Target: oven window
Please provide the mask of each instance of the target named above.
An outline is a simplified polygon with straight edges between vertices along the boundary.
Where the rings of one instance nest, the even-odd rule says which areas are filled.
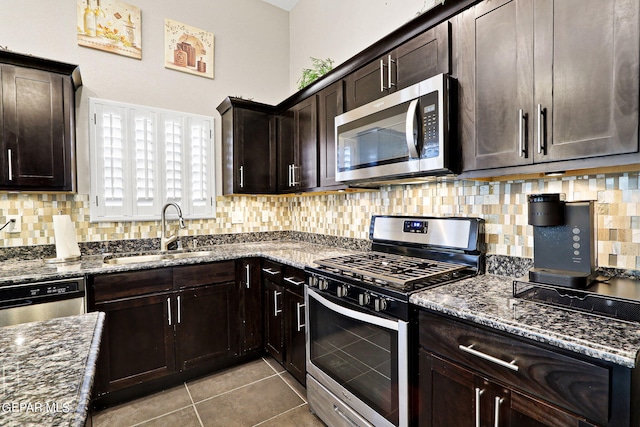
[[[399,413],[398,382],[398,331],[392,330],[351,318],[335,312],[313,298],[309,298],[309,327],[310,361],[315,365],[393,424],[398,425]]]

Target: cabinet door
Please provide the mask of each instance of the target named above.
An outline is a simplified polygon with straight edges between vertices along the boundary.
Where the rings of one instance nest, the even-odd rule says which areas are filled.
[[[290,290],[285,290],[285,311],[286,359],[285,368],[301,383],[305,385],[306,369],[305,314],[306,309],[303,296]]]
[[[418,426],[425,427],[475,426],[475,392],[474,375],[469,371],[458,366],[446,362],[420,349],[419,358],[419,382],[416,415]]]
[[[284,364],[284,298],[284,288],[265,277],[264,284],[264,318],[265,326],[264,333],[265,347],[268,353],[272,355],[279,363]]]
[[[294,183],[297,190],[308,190],[318,187],[318,148],[317,125],[317,101],[315,96],[312,96],[296,105],[295,110],[295,124],[296,136],[295,140],[296,158],[296,162],[294,170]]]
[[[502,0],[481,3],[458,16],[456,34],[459,34],[457,57],[458,82],[460,103],[459,114],[462,128],[463,160],[463,171],[531,164],[534,158],[531,149],[533,94],[533,2],[525,0]]]
[[[2,107],[0,147],[0,186],[9,189],[40,190],[55,190],[72,191],[75,186],[75,167],[72,161],[75,156],[73,140],[74,124],[74,95],[70,80],[58,74],[38,70],[6,65],[1,65],[0,72],[2,83]]]
[[[113,391],[165,376],[175,371],[174,333],[173,326],[174,319],[171,313],[171,294],[164,293],[154,295],[131,298],[110,302],[95,303],[95,309],[106,313],[105,323],[98,364],[96,384],[97,396]]]
[[[287,192],[302,191],[318,187],[318,146],[316,116],[317,112],[316,97],[312,96],[296,105],[282,115],[278,120],[278,192]]]
[[[640,50],[639,21],[640,3],[636,0],[612,0],[604,2],[596,0],[543,0],[534,2],[535,46],[535,119],[535,143],[534,158],[536,163],[634,152],[638,152],[638,132],[639,54]]]
[[[399,90],[441,73],[447,74],[451,72],[450,39],[451,27],[449,22],[444,22],[401,45],[393,51],[387,61],[391,60],[392,90]]]
[[[235,127],[236,139],[234,145],[234,169],[233,176],[235,193],[254,194],[274,193],[276,186],[275,149],[272,127],[272,118],[268,113],[238,108],[235,112]]]
[[[327,187],[344,186],[335,180],[336,167],[335,140],[335,117],[344,112],[343,89],[343,82],[339,81],[320,91],[318,95],[318,134],[319,156],[319,182],[320,187]]]
[[[243,259],[240,263],[239,281],[240,285],[240,306],[243,331],[241,335],[241,354],[245,354],[253,350],[262,349],[263,343],[262,289],[260,275],[260,263],[259,259],[251,258],[253,259]]]
[[[223,283],[184,290],[176,294],[176,359],[180,370],[187,370],[194,367],[226,359],[238,354],[238,336],[239,326],[237,309],[238,301],[234,282]]]
[[[406,42],[387,54],[357,70],[345,78],[346,96],[346,110],[351,110],[375,100],[392,92],[419,82],[440,73],[449,73],[451,69],[451,60],[450,25],[447,21]]]
[[[295,133],[294,114],[294,110],[289,110],[277,117],[277,138],[278,142],[277,161],[277,186],[278,192],[287,192],[293,190],[293,172],[292,168],[295,163],[294,137]]]

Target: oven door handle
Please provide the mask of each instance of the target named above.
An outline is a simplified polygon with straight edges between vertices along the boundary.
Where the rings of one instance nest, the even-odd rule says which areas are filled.
[[[313,289],[306,287],[307,295],[326,307],[326,308],[342,315],[362,322],[369,323],[388,329],[396,331],[400,331],[402,329],[406,329],[408,323],[400,319],[393,320],[356,311],[335,303],[325,298]]]

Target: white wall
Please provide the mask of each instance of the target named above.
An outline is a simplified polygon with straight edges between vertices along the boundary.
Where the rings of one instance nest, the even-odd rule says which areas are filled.
[[[278,103],[288,96],[289,45],[288,12],[258,0],[184,0],[178,1],[124,0],[142,9],[142,61],[79,46],[76,37],[76,0],[1,0],[0,5],[0,45],[13,51],[80,65],[84,85],[78,95],[77,130],[79,193],[88,193],[88,96],[96,97],[193,113],[214,116],[218,151],[217,162],[220,166],[220,120],[216,108],[227,95],[241,96],[265,103]],[[208,79],[164,68],[163,62],[164,18],[168,18],[215,33],[215,80]]]
[[[433,0],[300,0],[290,13],[289,19],[290,31],[290,93],[297,92],[297,83],[304,68],[309,68],[311,64],[310,57],[325,59],[330,58],[335,61],[334,66],[339,65],[412,19]]]

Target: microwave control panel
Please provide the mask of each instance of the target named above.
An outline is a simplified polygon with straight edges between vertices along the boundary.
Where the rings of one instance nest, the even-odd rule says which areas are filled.
[[[423,137],[423,152],[421,157],[428,158],[438,157],[440,155],[439,150],[439,134],[438,130],[439,126],[438,113],[438,92],[436,91],[425,95],[421,98],[423,111],[422,117],[423,121],[422,126],[424,132]]]

